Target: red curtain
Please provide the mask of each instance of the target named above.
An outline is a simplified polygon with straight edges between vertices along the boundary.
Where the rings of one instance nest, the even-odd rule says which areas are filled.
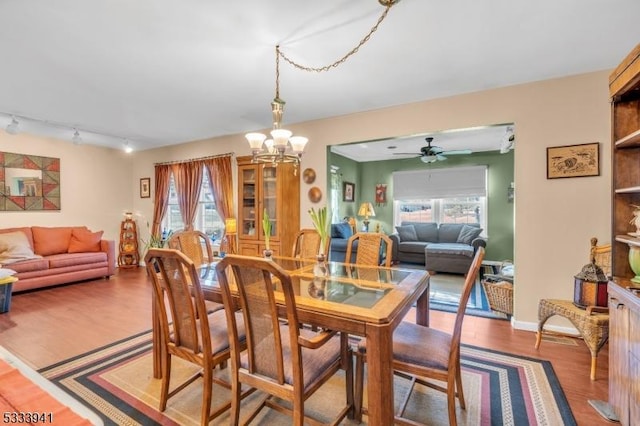
[[[193,224],[197,211],[203,173],[203,166],[202,161],[192,161],[170,165],[173,172],[177,198],[185,230],[193,230]]]
[[[233,188],[231,155],[218,157],[207,159],[203,161],[209,175],[217,210],[223,221],[228,218],[234,217]],[[221,242],[221,250],[231,253],[237,253],[237,247],[236,234]]]

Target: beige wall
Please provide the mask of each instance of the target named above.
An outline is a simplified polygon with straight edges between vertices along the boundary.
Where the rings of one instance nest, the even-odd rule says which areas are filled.
[[[134,193],[138,191],[137,186],[132,187],[131,158],[120,150],[107,149],[86,145],[75,145],[70,142],[24,134],[12,136],[0,130],[0,151],[59,158],[61,162],[61,211],[0,212],[0,227],[33,226],[63,226],[84,225],[94,231],[103,230],[105,238],[117,240],[119,236],[119,224],[125,210],[132,208],[131,203]]]
[[[326,198],[326,149],[328,145],[491,124],[514,122],[517,136],[515,155],[516,229],[515,242],[516,282],[514,325],[519,328],[533,329],[537,321],[537,303],[540,298],[573,298],[573,277],[588,260],[589,237],[596,236],[606,243],[610,238],[610,114],[607,86],[608,71],[604,71],[429,101],[288,126],[295,134],[307,135],[311,139],[300,168],[313,167],[317,173],[317,182]],[[247,156],[249,149],[242,135],[234,135],[135,153],[130,160],[118,151],[109,150],[20,135],[11,137],[0,131],[0,150],[57,157],[62,159],[63,210],[59,213],[0,213],[2,227],[30,224],[86,224],[93,229],[104,229],[112,238],[117,238],[117,228],[124,209],[130,209],[150,219],[152,214],[153,199],[140,199],[138,195],[139,178],[154,176],[153,163],[187,159],[229,152]],[[546,147],[601,141],[601,175],[597,177],[546,180]],[[312,206],[307,197],[308,185],[301,184],[301,226],[312,226],[306,211]],[[269,108],[266,98],[265,109]]]
[[[517,136],[515,155],[516,214],[515,261],[517,266],[514,323],[516,327],[532,329],[537,322],[537,303],[540,298],[573,298],[573,277],[587,261],[590,236],[597,236],[603,242],[610,240],[610,112],[608,100],[608,71],[604,71],[487,91],[287,126],[296,133],[311,138],[300,168],[313,167],[317,173],[317,182],[326,198],[326,146],[343,143],[490,124],[514,122]],[[546,147],[601,141],[601,175],[597,177],[546,180]],[[249,151],[242,134],[223,137],[139,153],[134,158],[134,183],[140,177],[153,175],[152,163],[190,158],[228,152],[246,155]],[[308,185],[302,184],[301,226],[311,226],[306,211],[312,206],[307,197]],[[133,205],[150,215],[152,203],[135,200]],[[566,326],[561,320],[557,326]]]

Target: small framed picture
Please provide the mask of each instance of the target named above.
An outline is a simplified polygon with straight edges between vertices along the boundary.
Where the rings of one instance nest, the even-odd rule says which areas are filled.
[[[141,178],[140,181],[140,197],[143,198],[150,198],[150,178]]]
[[[547,179],[594,176],[600,176],[599,149],[599,142],[576,145],[549,147],[547,149]]]
[[[355,184],[350,182],[343,182],[343,201],[348,202],[353,202],[354,200],[355,188]]]

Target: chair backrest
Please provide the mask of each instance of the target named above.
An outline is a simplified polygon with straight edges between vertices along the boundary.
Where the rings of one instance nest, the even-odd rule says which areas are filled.
[[[146,253],[145,260],[148,273],[152,280],[156,304],[156,315],[159,322],[163,340],[196,356],[203,355],[205,359],[209,359],[212,352],[207,312],[196,266],[186,255],[175,249],[164,249],[152,248]]]
[[[452,334],[452,338],[450,358],[450,363],[454,357],[458,357],[461,337],[462,325],[470,295],[473,287],[476,283],[481,265],[484,258],[485,251],[484,247],[479,247],[477,250],[473,260],[466,275],[455,320],[454,327]]]
[[[590,262],[593,263],[601,268],[606,276],[611,278],[611,244],[597,246],[598,240],[596,237],[591,238],[590,258]]]
[[[185,231],[187,230],[174,233],[169,240],[168,243],[169,248],[178,250],[185,254],[188,258],[192,260],[197,267],[204,264],[213,262],[213,254],[210,241],[207,235],[200,231],[195,230]]]
[[[301,229],[298,233],[295,239],[292,253],[292,257],[307,259],[315,259],[320,252],[321,240],[320,235],[316,229]],[[327,257],[330,244],[330,238],[328,235],[323,252]]]
[[[234,304],[231,293],[227,268],[230,267],[237,288],[239,303],[244,319],[248,361],[247,373],[268,378],[278,384],[289,383],[292,378],[285,378],[285,362],[293,364],[293,386],[302,386],[302,355],[298,341],[299,331],[297,327],[288,327],[289,335],[281,335],[281,323],[279,319],[274,290],[274,282],[279,286],[284,294],[288,324],[299,324],[297,316],[294,294],[290,276],[274,262],[260,258],[228,255],[215,266],[226,310],[230,333],[232,361],[236,366],[240,366],[240,351],[234,349],[239,346],[238,328],[233,311]],[[291,351],[290,358],[284,358],[282,339],[289,339]]]
[[[380,265],[380,255],[383,249],[385,254],[384,266],[390,267],[392,258],[392,241],[387,235],[380,233],[366,233],[357,233],[350,237],[347,243],[347,248],[345,256],[345,262],[349,264],[352,257],[352,248],[355,241],[358,241],[355,263],[362,265],[372,265],[376,266]]]

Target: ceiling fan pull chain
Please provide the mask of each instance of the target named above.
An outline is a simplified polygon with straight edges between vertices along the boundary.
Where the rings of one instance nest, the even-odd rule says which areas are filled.
[[[332,68],[334,68],[345,62],[348,58],[358,52],[359,48],[369,41],[369,40],[378,27],[386,17],[391,7],[396,4],[399,0],[394,1],[381,1],[380,3],[385,6],[385,9],[378,19],[376,23],[365,37],[361,39],[357,46],[352,49],[345,55],[336,61],[329,65],[318,67],[311,67],[302,65],[294,61],[287,56],[278,48],[276,53],[284,60],[296,68],[310,72],[319,72],[328,71]]]

